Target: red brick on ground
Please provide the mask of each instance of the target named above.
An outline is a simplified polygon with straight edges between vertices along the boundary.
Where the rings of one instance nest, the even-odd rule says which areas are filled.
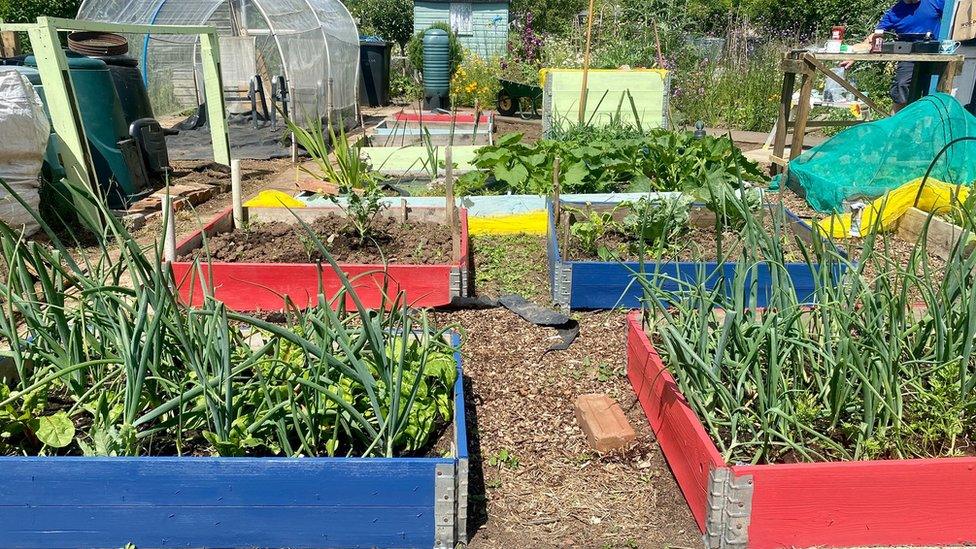
[[[625,448],[636,440],[636,434],[618,403],[605,394],[585,394],[578,397],[575,403],[575,414],[586,437],[590,446],[595,450],[602,453]]]

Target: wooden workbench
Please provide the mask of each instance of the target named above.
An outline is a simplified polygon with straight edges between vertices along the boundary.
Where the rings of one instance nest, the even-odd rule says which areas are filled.
[[[774,173],[785,168],[788,162],[802,153],[804,137],[807,128],[828,125],[822,122],[809,122],[810,102],[814,79],[818,72],[834,81],[882,117],[889,115],[845,79],[838,76],[825,66],[824,62],[854,61],[859,62],[918,62],[937,63],[942,65],[938,86],[939,91],[950,93],[955,76],[961,71],[964,59],[963,55],[927,54],[853,53],[815,53],[805,50],[795,50],[788,53],[780,63],[784,73],[778,119],[774,140],[772,167]],[[792,99],[797,77],[800,76],[800,89],[795,120],[791,120]],[[792,128],[792,137],[789,158],[784,157],[787,136]],[[829,125],[838,126],[858,124],[858,121],[830,121]]]

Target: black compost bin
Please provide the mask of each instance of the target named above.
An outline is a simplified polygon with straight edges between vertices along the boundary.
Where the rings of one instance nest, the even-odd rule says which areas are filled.
[[[359,94],[361,104],[373,107],[388,105],[390,101],[390,80],[392,43],[377,37],[360,37],[360,90]]]

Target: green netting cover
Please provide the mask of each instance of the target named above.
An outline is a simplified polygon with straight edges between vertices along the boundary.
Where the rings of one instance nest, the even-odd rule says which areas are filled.
[[[875,198],[916,178],[924,176],[929,165],[941,149],[952,140],[965,136],[976,136],[976,119],[949,95],[938,93],[918,100],[891,117],[850,127],[827,141],[805,152],[789,163],[788,175],[791,187],[802,188],[810,205],[818,211],[831,213],[841,211],[844,199],[856,197]],[[953,144],[933,168],[930,177],[954,184],[971,184],[976,177],[976,141],[968,140]],[[771,187],[778,188],[778,177]]]

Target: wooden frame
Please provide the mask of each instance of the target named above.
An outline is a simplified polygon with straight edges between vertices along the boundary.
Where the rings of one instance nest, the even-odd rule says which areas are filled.
[[[842,53],[815,53],[804,50],[795,50],[788,53],[781,62],[781,68],[784,73],[778,119],[775,129],[772,157],[772,172],[784,171],[787,163],[802,153],[806,128],[817,127],[809,122],[810,100],[814,78],[820,74],[834,81],[883,117],[889,115],[845,79],[839,77],[821,62],[825,61],[894,62],[907,61],[937,63],[942,64],[942,72],[939,80],[938,91],[949,93],[955,76],[961,71],[964,59],[962,55],[924,54]],[[800,90],[795,119],[791,120],[792,98],[798,76],[800,80]],[[792,128],[792,136],[789,158],[785,156],[786,138]],[[835,121],[834,125],[855,125],[860,121]]]
[[[674,279],[702,284],[710,288],[733,279],[738,268],[737,262],[679,262],[657,263],[650,261],[643,266],[637,262],[591,261],[567,260],[559,245],[558,231],[568,232],[568,217],[563,225],[556,222],[552,200],[547,203],[548,217],[547,255],[552,299],[560,307],[568,310],[579,309],[639,308],[644,290],[634,281],[639,272],[648,278],[660,276],[669,278],[662,283],[665,288],[678,289],[678,284]],[[810,301],[815,288],[814,273],[807,263],[787,263],[785,267],[800,301]],[[758,265],[752,276],[756,277],[758,306],[765,306],[772,283],[767,265]],[[812,228],[786,209],[789,228],[804,240],[812,241]],[[838,278],[845,267],[838,265],[834,277]],[[573,203],[562,199],[562,205]]]
[[[65,54],[58,36],[59,32],[84,31],[144,34],[181,35],[200,35],[206,102],[215,162],[230,165],[230,150],[222,88],[218,38],[216,28],[211,26],[194,26],[115,24],[46,17],[39,17],[36,23],[14,24],[0,23],[0,31],[23,31],[27,33],[37,61],[37,67],[45,90],[46,104],[51,117],[53,131],[58,137],[57,148],[69,182],[84,188],[97,189],[91,153],[81,119]]]
[[[0,539],[4,546],[28,548],[78,548],[119,547],[129,542],[140,547],[423,547],[452,548],[466,541],[469,461],[460,339],[457,333],[452,334],[457,375],[454,390],[454,433],[451,456],[434,458],[274,458],[145,457],[0,457],[0,469],[4,474],[0,489]]]
[[[300,308],[316,305],[320,284],[328,298],[334,296],[341,286],[339,278],[328,264],[320,265],[309,263],[250,263],[208,262],[201,257],[200,267],[215,298],[223,302],[229,309],[239,311],[279,311],[285,306],[283,296],[287,296]],[[431,307],[448,305],[457,297],[469,295],[471,286],[471,265],[469,249],[467,209],[460,209],[458,230],[454,237],[456,254],[450,263],[431,265],[393,264],[339,264],[349,277],[365,307],[379,307],[385,295],[392,297],[399,291],[405,292],[408,303],[413,307]],[[313,207],[290,210],[285,208],[245,208],[244,217],[252,221],[275,221],[297,223],[296,215],[306,222],[330,213],[343,214],[337,207]],[[173,261],[172,268],[181,300],[191,306],[201,305],[205,296],[199,273],[190,261]],[[206,226],[183,239],[176,247],[176,256],[184,255],[203,246],[205,237],[235,229],[232,207],[216,215]],[[385,209],[381,214],[404,220],[413,219],[450,224],[444,207],[412,207],[402,205]]]
[[[707,547],[735,549],[826,546],[831,547],[921,545],[968,545],[976,542],[976,457],[953,458],[755,465],[727,465],[644,332],[639,311],[633,311],[627,319],[627,374],[686,500],[704,536]]]

